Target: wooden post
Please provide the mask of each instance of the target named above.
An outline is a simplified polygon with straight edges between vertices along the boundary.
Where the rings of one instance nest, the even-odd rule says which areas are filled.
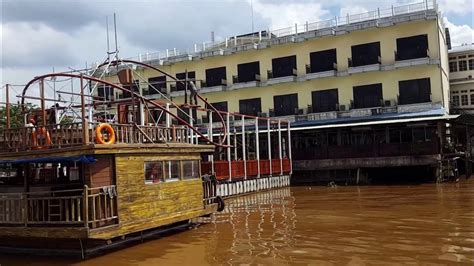
[[[46,112],[45,107],[46,109],[45,103],[44,86],[44,79],[41,79],[39,84],[40,86],[40,100],[41,106],[42,122],[43,126],[46,126]]]
[[[80,77],[80,91],[81,105],[82,125],[82,134],[83,144],[89,145],[89,131],[88,122],[86,118],[85,102],[84,87],[84,80],[82,74]]]
[[[9,129],[10,129],[10,109],[9,92],[9,84],[6,84],[6,128]]]
[[[88,222],[89,224],[88,217],[88,186],[86,185],[84,185],[83,192],[83,209],[82,216],[83,214],[84,227],[88,228]]]
[[[468,124],[466,124],[466,143],[465,160],[465,164],[466,178],[469,178],[472,172],[471,165],[471,145],[470,128]]]

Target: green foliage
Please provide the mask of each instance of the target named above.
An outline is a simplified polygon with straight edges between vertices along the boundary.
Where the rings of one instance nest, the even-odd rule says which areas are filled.
[[[11,128],[18,128],[24,126],[24,113],[22,112],[22,108],[18,105],[11,105],[10,108],[10,122]],[[6,128],[6,106],[2,106],[1,108],[0,106],[0,129],[2,129]],[[38,107],[32,104],[27,104],[26,108],[27,112],[37,109]]]

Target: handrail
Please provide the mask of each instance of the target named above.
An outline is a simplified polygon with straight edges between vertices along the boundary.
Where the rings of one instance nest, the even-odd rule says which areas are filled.
[[[437,10],[435,0],[424,0],[426,1],[380,9],[380,8],[362,13],[354,14],[348,14],[344,16],[339,16],[326,20],[296,24],[293,26],[270,30],[265,33],[266,37],[256,34],[252,39],[265,40],[271,38],[278,38],[316,30],[330,29],[335,27],[377,19],[385,18],[419,11],[432,10]],[[157,60],[165,60],[171,58],[188,57],[197,56],[201,53],[206,52],[218,51],[228,47],[242,47],[249,44],[247,43],[238,44],[240,37],[233,37],[225,40],[210,42],[204,42],[200,44],[195,44],[193,49],[180,50],[176,49],[166,49],[165,51],[149,52],[126,59],[137,60],[141,62]]]

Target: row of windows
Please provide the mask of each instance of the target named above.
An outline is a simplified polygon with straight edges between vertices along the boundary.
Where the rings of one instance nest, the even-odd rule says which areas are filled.
[[[398,103],[402,105],[427,102],[431,102],[431,91],[430,78],[399,81],[399,92]],[[353,87],[353,108],[365,108],[378,107],[383,105],[382,83],[372,84]],[[320,112],[339,111],[338,88],[315,91],[312,92],[312,102],[311,111],[316,113]],[[277,95],[273,97],[274,108],[270,111],[272,116],[280,116],[298,114],[298,93],[293,94]],[[259,116],[262,111],[261,104],[261,98],[254,98],[252,99],[244,99],[239,101],[239,113],[254,116]],[[218,110],[228,112],[228,106],[226,102],[211,103]],[[216,121],[216,117],[214,115],[213,120]]]
[[[426,34],[396,39],[397,50],[394,54],[397,61],[428,57],[428,37]],[[352,58],[347,59],[350,67],[355,67],[380,63],[381,50],[380,46],[380,42],[375,42],[351,46],[351,50]],[[337,69],[337,49],[330,49],[310,53],[310,64],[306,66],[306,73],[312,73],[323,72]],[[275,78],[296,75],[297,63],[296,55],[289,56],[272,59],[272,69],[267,72],[268,78]],[[255,61],[237,65],[237,75],[232,77],[234,83],[256,81],[260,81],[260,61]],[[223,85],[227,85],[226,67],[222,66],[205,70],[205,81],[202,81],[201,87],[209,87]],[[148,82],[153,85],[156,89],[166,89],[166,85],[167,81],[165,76],[149,78]],[[185,85],[181,83],[171,85],[171,91],[175,90],[179,91],[185,89]],[[194,70],[187,72],[187,79],[192,80],[196,79],[196,74]],[[181,80],[186,80],[186,73],[178,73],[175,77]],[[154,90],[151,86],[147,89],[149,94],[155,94]]]
[[[451,61],[449,63],[449,71],[452,72],[465,71],[470,70],[474,70],[474,59],[468,59],[470,60]]]
[[[452,102],[454,107],[473,105],[474,105],[474,93],[470,93],[472,94],[468,94],[454,95],[452,97]]]
[[[199,173],[200,165],[198,160],[187,160],[183,161],[152,161],[144,163],[145,173],[145,183],[150,184],[183,180],[196,179],[200,177]]]

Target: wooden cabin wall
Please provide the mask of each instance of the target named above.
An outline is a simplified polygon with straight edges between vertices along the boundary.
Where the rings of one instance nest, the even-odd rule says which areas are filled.
[[[121,155],[117,155],[115,159],[116,164],[118,199],[118,210],[120,223],[125,231],[121,233],[141,230],[161,225],[165,222],[176,222],[184,219],[179,217],[184,217],[198,210],[203,210],[203,200],[202,181],[198,179],[180,181],[164,182],[152,184],[145,184],[145,162],[169,160],[200,160],[200,153],[189,153],[185,155],[173,154],[151,156]]]
[[[114,160],[113,156],[96,156],[97,162],[90,164],[86,165],[84,175],[85,173],[85,180],[86,184],[90,187],[99,187],[106,186],[114,184]]]

